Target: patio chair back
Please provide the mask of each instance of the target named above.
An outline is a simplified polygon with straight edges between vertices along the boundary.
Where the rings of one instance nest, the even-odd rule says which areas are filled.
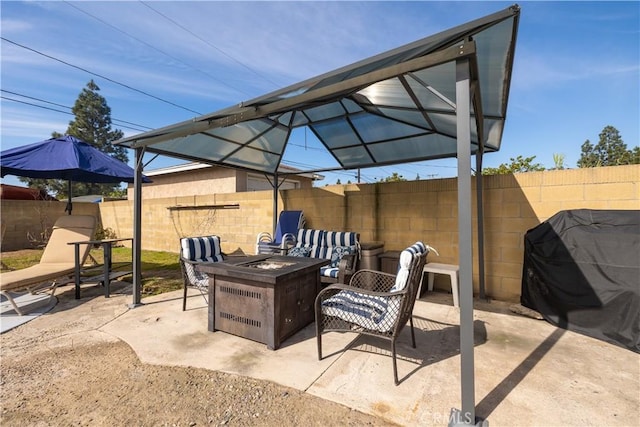
[[[96,217],[85,215],[66,215],[59,218],[54,225],[49,240],[40,260],[40,264],[72,263],[75,258],[74,246],[67,243],[89,240],[93,238],[96,228]],[[86,259],[90,250],[90,245],[80,245],[80,260],[82,265]]]
[[[321,291],[316,300],[315,308],[318,357],[322,360],[322,333],[326,331],[347,331],[384,338],[390,341],[393,361],[394,381],[398,384],[395,343],[405,325],[410,322],[412,343],[415,349],[415,336],[413,326],[412,314],[423,270],[430,247],[421,242],[417,242],[400,253],[400,266],[396,275],[372,270],[358,270],[352,277],[348,285],[340,284],[331,285]]]
[[[32,292],[49,290],[49,298],[41,301],[45,305],[54,299],[55,291],[61,282],[59,279],[74,272],[76,267],[74,246],[68,243],[91,240],[94,236],[97,223],[96,218],[92,216],[76,215],[66,215],[59,218],[54,225],[46,247],[39,263],[23,269],[2,273],[0,280],[0,293],[6,297],[19,315],[26,314],[24,307],[20,307],[10,293],[27,289]],[[84,264],[90,249],[90,244],[80,245],[80,265]],[[38,307],[34,305],[31,309]],[[49,285],[45,283],[51,281]]]
[[[187,289],[190,286],[197,288],[201,293],[206,302],[208,302],[208,276],[197,269],[197,263],[210,263],[224,261],[224,256],[221,250],[220,237],[216,235],[209,236],[182,238],[180,241],[180,264],[182,272],[184,284],[183,307],[183,311],[186,310]]]
[[[411,318],[415,303],[427,256],[429,252],[429,248],[421,242],[418,242],[401,252],[399,262],[399,268],[394,286],[391,288],[391,292],[398,292],[406,289],[407,294],[401,301],[398,320],[393,325],[394,329],[393,334],[398,335],[402,329]]]
[[[273,235],[269,232],[262,232],[257,235],[256,242],[256,254],[276,254],[285,255],[288,249],[296,244],[296,236],[299,229],[304,228],[305,220],[302,210],[291,210],[289,211],[283,211],[280,213],[275,232]]]
[[[274,243],[279,244],[281,243],[284,235],[289,234],[297,235],[298,230],[304,226],[305,221],[303,211],[299,210],[292,210],[290,211],[283,211],[280,213],[274,236]]]

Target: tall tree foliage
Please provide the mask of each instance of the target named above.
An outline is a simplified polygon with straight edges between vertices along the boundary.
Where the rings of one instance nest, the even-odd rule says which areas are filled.
[[[396,172],[393,172],[392,175],[386,177],[379,181],[385,183],[390,182],[399,182],[408,181],[404,177]]]
[[[612,126],[605,126],[599,136],[599,142],[594,145],[588,140],[584,142],[581,148],[581,155],[577,163],[578,168],[635,164],[640,164],[640,148],[636,146],[631,150],[627,149],[627,145],[623,141],[617,129]]]
[[[105,98],[98,93],[100,89],[92,79],[80,93],[72,109],[75,118],[69,124],[65,133],[87,142],[107,154],[126,163],[128,159],[128,154],[125,148],[121,146],[115,146],[111,144],[124,136],[122,130],[112,130],[111,110],[107,103]],[[72,192],[74,196],[97,194],[108,195],[121,193],[120,184],[75,183],[74,181]],[[59,198],[68,197],[68,186],[67,181],[59,180],[45,180],[26,178],[20,178],[21,182],[26,182],[29,187],[44,188],[49,192],[53,192]],[[53,131],[52,137],[59,137],[63,135]]]
[[[510,158],[511,162],[501,164],[496,168],[487,167],[482,170],[482,175],[491,175],[506,174],[546,170],[540,163],[532,163],[536,156],[524,158],[520,155],[516,158]]]

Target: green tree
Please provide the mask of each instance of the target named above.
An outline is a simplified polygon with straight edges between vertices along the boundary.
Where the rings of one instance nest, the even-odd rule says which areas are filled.
[[[98,93],[100,89],[92,79],[80,93],[72,109],[75,119],[69,122],[66,133],[90,144],[107,154],[126,163],[128,159],[128,154],[125,147],[115,146],[111,144],[124,136],[122,130],[112,130],[111,110],[107,103],[105,98]],[[63,180],[48,180],[25,178],[19,178],[30,187],[41,188],[53,193],[59,198],[68,197],[68,183]],[[74,196],[93,194],[103,194],[122,193],[119,184],[74,183],[72,190]],[[63,135],[54,131],[51,136],[55,138]]]
[[[636,146],[632,149],[628,150],[620,135],[618,130],[612,126],[605,126],[599,136],[599,142],[594,145],[587,139],[581,147],[581,155],[577,163],[579,168],[636,164],[640,163],[640,148]]]
[[[564,170],[565,168],[564,163],[565,155],[561,153],[554,153],[553,156],[554,166],[551,170]]]
[[[392,175],[389,176],[381,180],[381,182],[398,182],[407,181],[403,176],[398,174],[397,172],[393,172]]]
[[[524,158],[520,155],[515,158],[510,158],[511,163],[505,163],[501,164],[496,168],[485,168],[481,171],[483,175],[493,175],[517,173],[535,171],[542,171],[546,169],[538,163],[532,163],[536,156]]]

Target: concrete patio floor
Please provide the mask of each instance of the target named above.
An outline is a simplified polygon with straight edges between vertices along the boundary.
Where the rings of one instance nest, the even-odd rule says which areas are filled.
[[[311,324],[289,339],[276,351],[269,350],[265,345],[225,333],[207,331],[207,310],[203,298],[196,292],[190,294],[187,311],[182,311],[181,290],[145,299],[142,306],[129,310],[131,286],[124,286],[109,298],[89,295],[76,302],[68,291],[59,296],[60,303],[50,312],[6,334],[18,333],[26,339],[67,325],[67,331],[61,336],[51,335],[51,346],[58,340],[122,340],[129,344],[142,362],[161,365],[191,366],[258,378],[295,388],[405,426],[447,425],[451,408],[460,408],[459,310],[451,305],[451,294],[427,293],[416,304],[414,312],[417,348],[411,348],[409,331],[406,327],[398,345],[400,385],[394,386],[388,342],[369,338],[357,338],[355,334],[328,333],[323,340],[324,360],[317,361],[315,326]],[[555,327],[548,323],[510,313],[508,304],[494,301],[490,303],[476,301],[474,315],[476,416],[488,419],[491,426],[549,426],[553,425],[640,426],[640,356],[631,351]]]

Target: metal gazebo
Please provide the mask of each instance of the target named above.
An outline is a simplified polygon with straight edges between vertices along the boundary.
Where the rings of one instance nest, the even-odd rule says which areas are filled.
[[[272,179],[275,196],[278,190],[278,170],[293,130],[302,127],[309,129],[337,162],[337,169],[356,169],[457,156],[461,335],[462,410],[452,412],[452,424],[475,424],[472,258],[472,225],[471,156],[475,155],[477,172],[482,169],[483,153],[499,150],[504,129],[520,11],[517,4],[501,11],[271,93],[207,115],[123,139],[117,143],[136,150],[136,165],[134,228],[134,305],[140,304],[141,196],[142,155],[146,152],[262,173]],[[484,297],[484,287],[481,174],[477,174],[477,190],[480,296]],[[274,197],[274,227],[278,198]]]

